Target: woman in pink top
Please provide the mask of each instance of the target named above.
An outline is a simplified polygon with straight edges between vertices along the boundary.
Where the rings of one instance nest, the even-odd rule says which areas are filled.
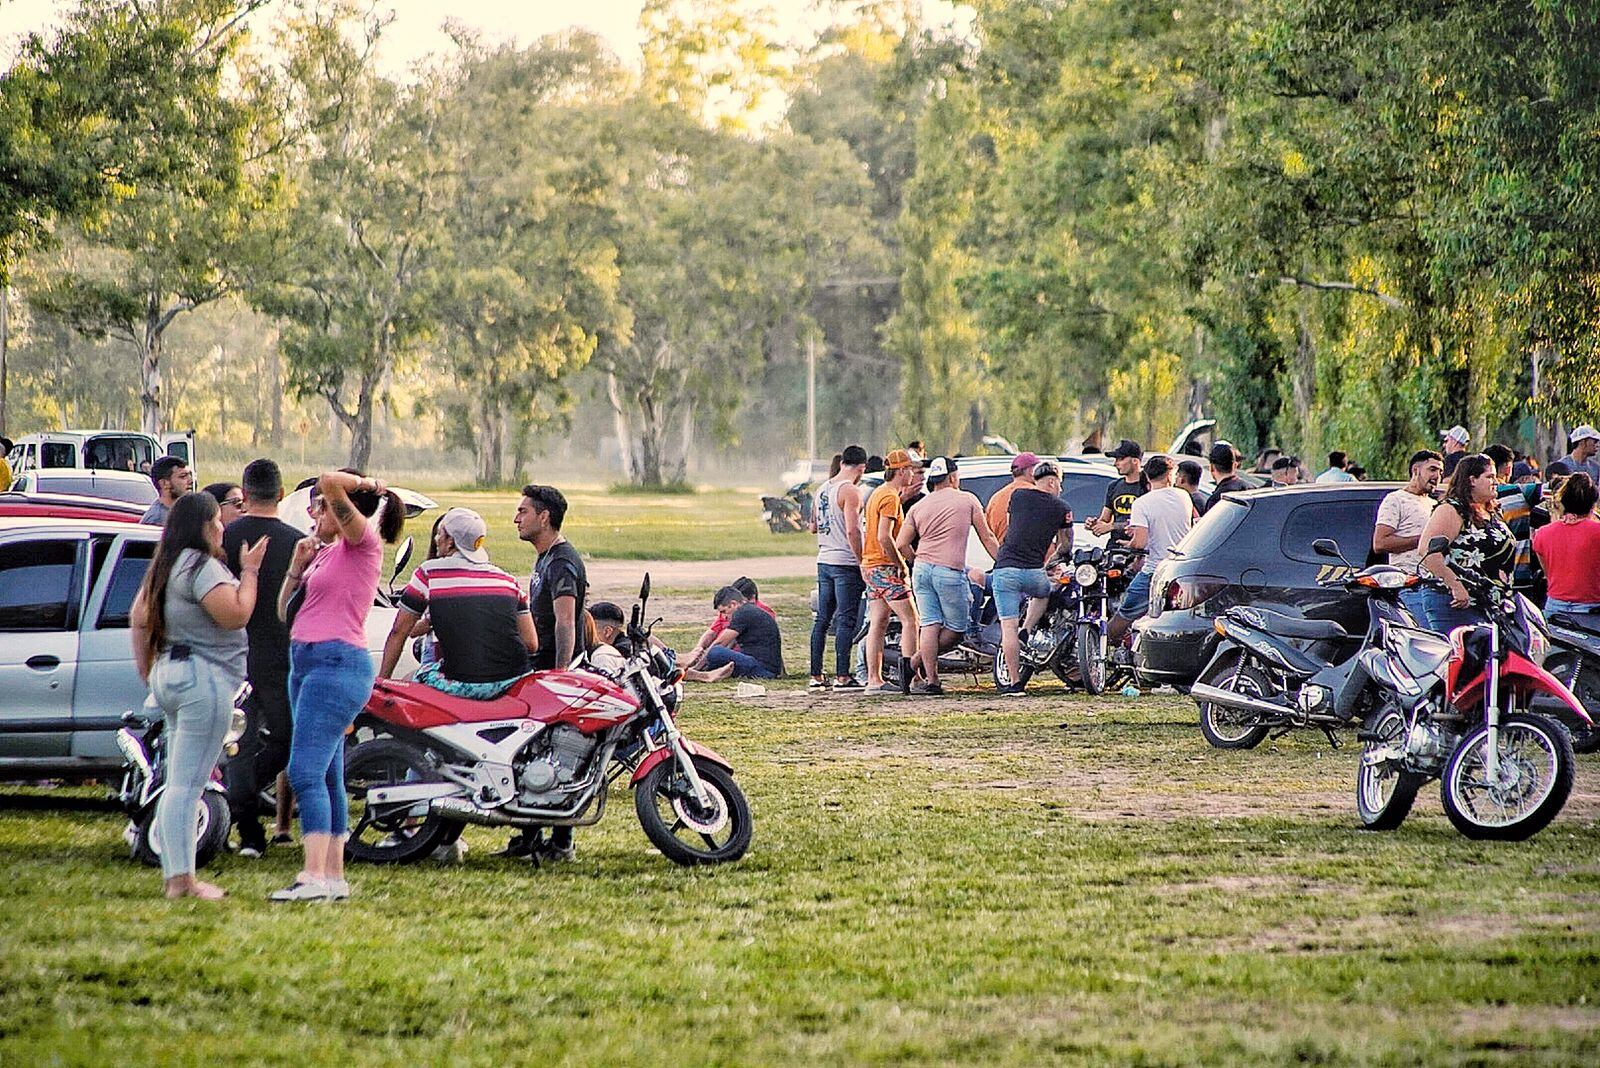
[[[287,775],[299,803],[306,864],[291,886],[270,895],[273,901],[320,901],[348,899],[349,887],[343,876],[344,841],[348,833],[348,810],[344,782],[343,749],[345,733],[368,699],[375,673],[366,645],[365,620],[372,605],[381,567],[382,541],[395,542],[404,520],[403,504],[383,483],[347,469],[323,474],[313,489],[309,511],[315,522],[314,533],[297,544],[279,597],[279,613],[286,618],[296,591],[305,591],[290,626],[291,660],[289,687],[293,726]]]

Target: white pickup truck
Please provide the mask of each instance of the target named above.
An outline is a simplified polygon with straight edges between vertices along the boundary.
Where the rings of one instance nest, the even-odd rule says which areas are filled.
[[[180,458],[190,467],[195,467],[194,431],[166,434],[158,437],[134,431],[100,430],[68,430],[30,434],[16,441],[7,456],[14,478],[29,472],[50,469],[74,469],[124,471],[148,474],[150,467],[159,456],[170,455]]]

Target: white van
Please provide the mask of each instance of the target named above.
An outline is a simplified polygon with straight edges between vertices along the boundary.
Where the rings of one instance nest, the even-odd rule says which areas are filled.
[[[158,438],[141,432],[102,429],[98,430],[71,430],[31,434],[17,440],[7,457],[15,478],[31,471],[54,469],[115,470],[148,474],[151,465],[159,456],[170,455],[182,459],[191,468],[195,467],[194,431],[166,434]]]

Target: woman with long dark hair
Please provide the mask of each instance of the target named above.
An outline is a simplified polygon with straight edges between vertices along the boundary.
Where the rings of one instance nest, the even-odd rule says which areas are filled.
[[[232,718],[233,696],[245,679],[247,640],[244,629],[256,602],[257,576],[267,548],[265,538],[241,548],[241,577],[236,581],[223,562],[221,512],[214,497],[203,492],[186,494],[174,501],[156,551],[130,612],[135,665],[165,713],[169,753],[165,789],[157,806],[156,819],[166,897],[223,898],[222,889],[195,879],[196,807],[218,759]]]
[[[1533,534],[1532,544],[1548,578],[1548,596],[1544,608],[1547,615],[1559,612],[1600,612],[1600,522],[1595,521],[1595,512],[1600,493],[1587,473],[1579,471],[1567,477],[1558,494],[1559,514],[1551,522]]]
[[[1446,634],[1454,627],[1484,622],[1487,616],[1473,603],[1461,575],[1502,586],[1508,584],[1515,561],[1515,538],[1496,510],[1496,473],[1492,459],[1480,453],[1460,459],[1451,475],[1443,502],[1434,510],[1419,541],[1424,553],[1420,565],[1443,583],[1445,590],[1429,587],[1423,591],[1423,604],[1431,630]],[[1449,542],[1443,552],[1427,552],[1430,543],[1441,536]]]
[[[348,819],[343,757],[344,735],[371,693],[375,671],[366,645],[365,624],[379,580],[383,543],[397,540],[405,517],[401,500],[380,481],[348,469],[324,473],[313,488],[308,511],[315,523],[314,532],[296,546],[279,598],[279,613],[287,619],[289,603],[303,587],[304,593],[290,625],[291,650],[290,697],[294,725],[287,774],[298,801],[305,855],[304,867],[291,886],[270,895],[275,902],[345,900],[350,895],[343,868]]]

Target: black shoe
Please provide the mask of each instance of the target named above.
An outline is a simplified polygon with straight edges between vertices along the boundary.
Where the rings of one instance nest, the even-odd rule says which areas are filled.
[[[539,838],[538,834],[518,833],[512,837],[505,848],[492,854],[494,856],[520,859],[534,857],[536,851],[539,844]]]
[[[240,856],[249,859],[258,859],[267,851],[268,843],[264,832],[258,823],[253,826],[247,823],[239,824],[240,839],[238,852]]]

